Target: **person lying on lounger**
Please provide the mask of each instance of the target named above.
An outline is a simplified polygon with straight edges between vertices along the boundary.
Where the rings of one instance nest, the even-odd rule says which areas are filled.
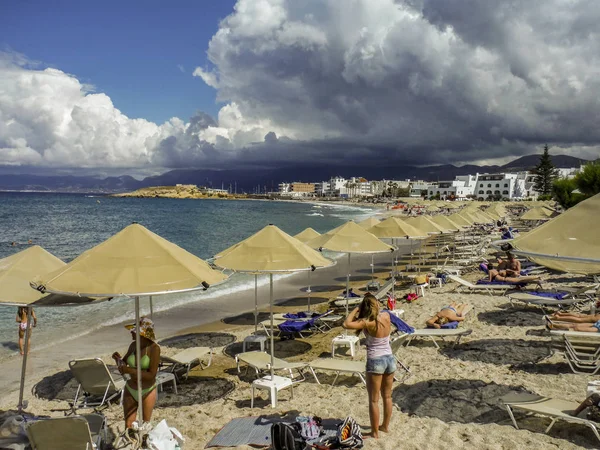
[[[555,314],[551,316],[546,316],[546,327],[551,330],[565,330],[596,333],[600,331],[600,315],[573,314],[563,313],[560,315]]]
[[[444,325],[450,322],[459,322],[464,320],[465,311],[470,309],[469,305],[462,303],[459,304],[455,302],[453,302],[447,306],[443,308],[433,316],[426,321],[427,328],[435,328],[440,329],[442,325]]]
[[[508,276],[508,270],[500,270],[494,269],[492,264],[488,264],[488,276],[490,282],[495,281],[499,281],[518,284],[537,283],[541,288],[541,281],[540,277],[536,276]]]

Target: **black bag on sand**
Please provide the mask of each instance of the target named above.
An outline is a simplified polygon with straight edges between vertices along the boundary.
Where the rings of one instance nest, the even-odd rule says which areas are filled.
[[[273,450],[305,450],[306,446],[306,441],[300,434],[296,427],[292,424],[281,422],[272,424],[271,429],[271,444]]]

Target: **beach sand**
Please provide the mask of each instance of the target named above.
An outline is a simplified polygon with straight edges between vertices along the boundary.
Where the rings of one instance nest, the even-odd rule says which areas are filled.
[[[546,396],[575,401],[584,400],[587,383],[595,377],[572,374],[561,356],[550,355],[540,309],[511,306],[505,296],[452,293],[453,283],[433,289],[414,303],[396,305],[405,310],[404,318],[411,326],[422,327],[430,315],[452,301],[469,303],[473,308],[461,326],[473,330],[457,347],[443,343],[440,351],[428,341],[417,342],[401,349],[397,356],[411,369],[410,377],[394,384],[393,395],[394,410],[389,433],[380,433],[380,440],[366,439],[365,449],[434,449],[459,447],[467,449],[555,448],[567,449],[600,447],[600,443],[586,427],[558,422],[549,435],[543,434],[549,419],[518,416],[520,430],[515,429],[498,399],[506,393],[524,390]],[[153,417],[154,424],[163,419],[184,434],[186,449],[201,449],[232,418],[287,413],[342,419],[350,414],[366,429],[369,423],[366,389],[358,378],[342,375],[334,387],[330,386],[333,376],[322,373],[320,386],[311,376],[295,386],[293,400],[288,390],[280,392],[278,408],[272,410],[265,392],[257,398],[254,409],[250,409],[250,382],[255,378],[252,373],[238,375],[232,355],[240,351],[243,338],[252,332],[254,293],[250,291],[206,304],[178,308],[157,314],[155,320],[159,336],[179,336],[162,345],[162,354],[173,354],[181,347],[207,344],[216,346],[212,365],[206,369],[194,368],[188,381],[180,384],[177,396],[168,387],[160,395]],[[31,413],[61,416],[76,387],[67,372],[67,361],[79,357],[101,356],[109,363],[112,351],[126,349],[128,334],[120,325],[91,334],[42,354],[31,352],[26,393]],[[276,342],[276,355],[292,361],[305,361],[329,356],[331,341],[342,329],[338,327],[326,333],[300,339]],[[312,274],[313,295],[318,310],[326,310],[328,298],[335,297],[343,288],[346,269],[341,260],[336,267]],[[299,290],[307,284],[299,275],[281,280],[275,288],[277,299],[286,301],[276,307],[276,311],[296,311],[304,309],[304,294]],[[5,394],[1,401],[0,410],[15,409],[20,360],[16,358],[4,364],[1,376]],[[351,282],[356,292],[363,288],[370,277],[370,257],[356,257],[353,273],[363,278]],[[105,410],[113,434],[123,429],[121,408],[116,403]],[[547,277],[549,285],[560,282],[576,285],[585,283],[582,277],[558,274]],[[377,257],[375,267],[379,278],[383,280],[391,269],[386,257]],[[265,303],[268,290],[263,288],[261,296],[261,318],[267,317]],[[361,345],[356,359],[365,360],[365,348]],[[481,277],[479,273],[465,275],[470,281]],[[409,292],[406,284],[399,294]],[[32,385],[37,396],[30,395]]]

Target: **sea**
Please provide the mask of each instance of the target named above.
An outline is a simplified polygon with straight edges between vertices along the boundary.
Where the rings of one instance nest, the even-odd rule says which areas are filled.
[[[261,200],[167,199],[163,198],[119,198],[95,195],[75,194],[0,192],[0,259],[27,248],[29,241],[42,247],[64,261],[69,262],[84,251],[100,243],[130,224],[136,222],[203,259],[210,259],[219,252],[248,237],[268,224],[274,224],[292,236],[310,226],[321,234],[351,219],[360,221],[374,214],[374,209],[335,203],[319,203]],[[116,324],[134,318],[132,303],[129,299],[116,299],[110,302],[71,307],[39,307],[35,309],[38,321],[34,336],[36,348],[50,347],[86,334],[105,326]],[[235,273],[228,281],[209,290],[177,295],[168,302],[155,302],[154,312],[254,287],[254,276]],[[0,361],[18,354],[17,337],[16,306],[0,306]],[[143,304],[142,315],[149,312],[149,304]],[[5,300],[0,293],[0,300]]]

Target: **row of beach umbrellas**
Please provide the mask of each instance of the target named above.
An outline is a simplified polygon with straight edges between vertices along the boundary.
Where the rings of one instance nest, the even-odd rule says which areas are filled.
[[[228,276],[199,258],[138,224],[132,224],[107,240],[88,250],[67,264],[37,246],[0,260],[0,303],[28,307],[28,326],[25,344],[27,348],[31,324],[31,306],[73,305],[122,296],[134,298],[136,325],[140,319],[139,297],[186,292],[208,288],[225,281]],[[379,239],[406,239],[418,241],[435,234],[455,233],[477,223],[489,223],[506,214],[502,206],[482,211],[475,207],[469,207],[448,216],[419,217],[403,219],[392,217],[376,223],[372,219],[359,225],[350,221],[322,235],[309,228],[294,238],[273,225],[269,225],[248,238],[216,255],[214,265],[218,268],[257,275],[269,273],[270,287],[271,327],[273,327],[273,274],[304,271],[309,272],[335,264],[317,249],[348,254],[348,271],[346,293],[349,289],[351,255],[357,253],[373,254],[394,251],[394,246],[386,244]],[[600,196],[598,195],[581,203],[567,212],[526,235],[529,240],[517,240],[515,248],[524,254],[535,232],[544,243],[561,247],[557,254],[549,254],[555,247],[545,247],[531,254],[541,263],[550,267],[558,267],[557,259],[561,261],[559,270],[572,270],[578,273],[600,273],[600,260],[596,253],[589,254],[590,244],[597,253],[600,238],[598,228],[584,225],[598,217]],[[23,391],[27,358],[25,354],[23,361],[18,409],[23,409]],[[136,335],[136,353],[140,353],[139,335]],[[138,365],[137,380],[141,387],[141,370]],[[271,358],[274,358],[274,345],[271,341]],[[577,249],[573,257],[568,252],[573,248]],[[557,223],[558,233],[552,225]]]

